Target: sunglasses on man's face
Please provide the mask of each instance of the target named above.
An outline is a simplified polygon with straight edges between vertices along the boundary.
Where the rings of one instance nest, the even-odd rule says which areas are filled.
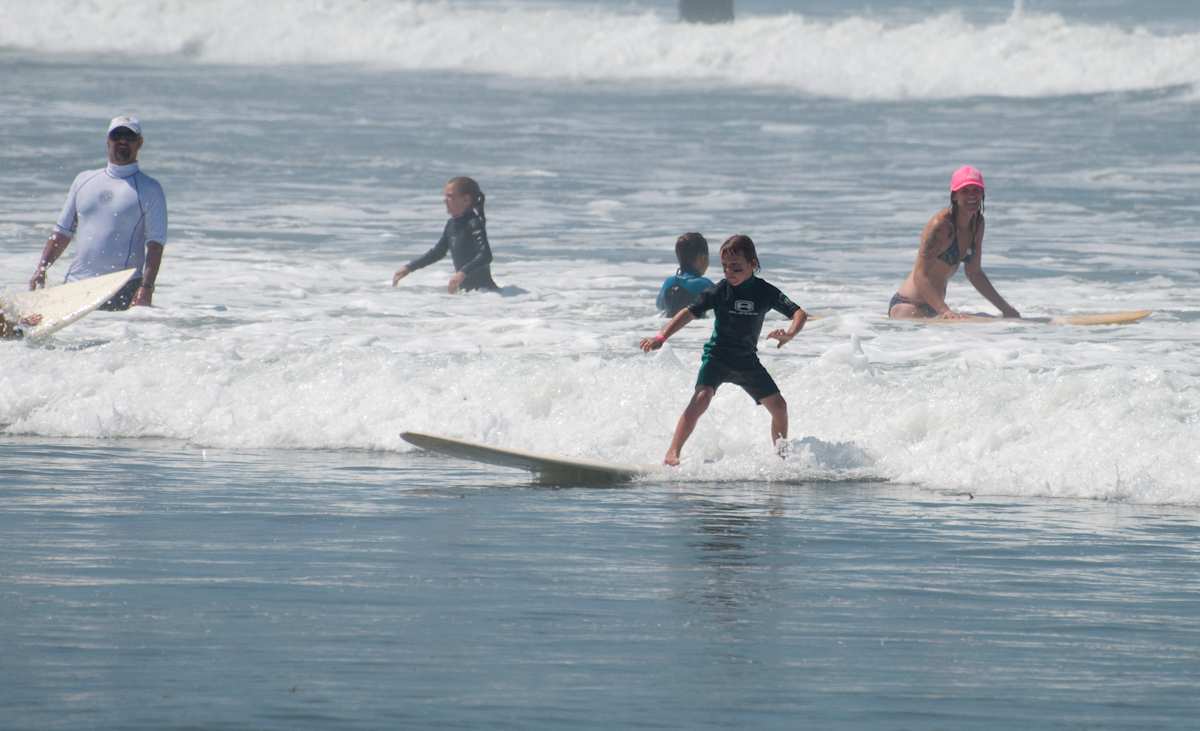
[[[125,128],[115,130],[109,134],[109,139],[115,141],[128,141],[130,142],[138,140],[138,136],[134,131]]]

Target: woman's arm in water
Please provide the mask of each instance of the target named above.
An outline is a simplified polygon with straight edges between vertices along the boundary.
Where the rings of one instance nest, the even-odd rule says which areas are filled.
[[[445,230],[442,236],[433,247],[419,258],[408,263],[395,272],[393,279],[393,286],[397,285],[399,281],[413,272],[439,260],[445,256],[449,249],[449,238]]]
[[[966,262],[965,272],[968,279],[979,293],[983,296],[1000,311],[1003,317],[1010,318],[1019,318],[1020,314],[997,292],[982,268],[982,249],[984,230],[984,222],[981,221],[974,244],[974,253],[970,261]]]

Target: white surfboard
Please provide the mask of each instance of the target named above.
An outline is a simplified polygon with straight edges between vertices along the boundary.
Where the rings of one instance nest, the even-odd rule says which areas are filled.
[[[42,316],[39,324],[32,326],[21,326],[27,339],[42,339],[85,316],[113,297],[138,271],[132,268],[121,271],[56,286],[9,295],[0,301],[6,317],[10,322],[18,322],[21,318],[36,314]]]
[[[458,439],[419,432],[408,431],[400,433],[401,438],[413,445],[427,450],[466,460],[525,470],[533,473],[539,482],[555,484],[613,484],[627,482],[646,474],[654,468],[610,463],[592,460],[534,453],[521,450],[501,448]]]

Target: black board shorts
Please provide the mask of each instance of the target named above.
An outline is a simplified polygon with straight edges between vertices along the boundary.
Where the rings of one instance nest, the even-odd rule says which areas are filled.
[[[99,306],[98,310],[109,311],[123,311],[129,309],[132,303],[132,300],[142,283],[142,278],[138,277],[131,280],[124,285],[113,297],[103,304]]]
[[[766,369],[756,358],[734,367],[723,362],[705,357],[697,377],[696,387],[709,386],[715,390],[723,383],[731,383],[740,387],[745,391],[759,404],[766,398],[779,393],[780,390]]]

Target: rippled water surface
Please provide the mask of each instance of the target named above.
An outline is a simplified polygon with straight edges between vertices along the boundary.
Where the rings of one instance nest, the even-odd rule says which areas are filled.
[[[533,487],[518,473],[401,455],[205,451],[158,443],[76,444],[55,453],[20,439],[5,446],[6,464],[32,454],[50,458],[40,470],[5,470],[6,504],[0,515],[6,728],[614,727],[911,728],[1183,728],[1195,713],[1200,621],[1195,613],[1200,515],[1193,511],[1075,501],[992,500],[877,483],[636,485],[622,489]]]

